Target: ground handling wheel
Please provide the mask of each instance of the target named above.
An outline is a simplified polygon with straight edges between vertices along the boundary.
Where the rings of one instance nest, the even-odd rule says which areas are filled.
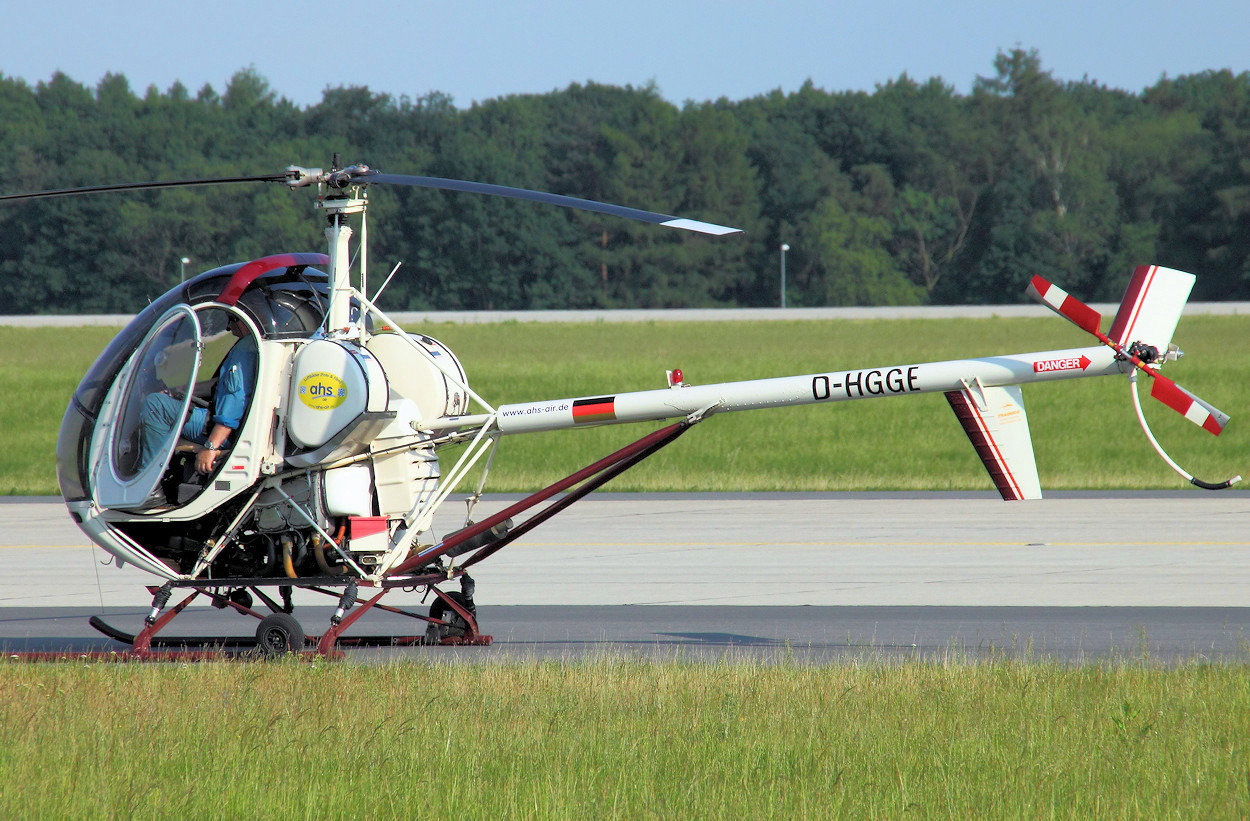
[[[267,658],[275,658],[289,654],[301,652],[304,648],[305,634],[299,622],[290,614],[279,612],[273,613],[261,620],[256,633],[257,648],[261,655]]]
[[[431,605],[429,615],[430,619],[437,619],[447,624],[430,623],[427,629],[425,644],[440,644],[444,638],[461,638],[472,632],[469,623],[440,596]],[[476,610],[474,601],[461,592],[449,592],[445,594],[471,614],[475,614]]]

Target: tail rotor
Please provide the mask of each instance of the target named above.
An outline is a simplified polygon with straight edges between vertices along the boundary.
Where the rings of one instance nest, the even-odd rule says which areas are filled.
[[[1193,275],[1158,266],[1141,266],[1135,272],[1109,332],[1101,332],[1102,314],[1041,276],[1034,276],[1027,288],[1029,295],[1092,335],[1115,352],[1119,360],[1132,366],[1130,377],[1134,404],[1139,422],[1155,450],[1171,468],[1195,485],[1207,489],[1224,489],[1241,480],[1241,475],[1219,483],[1203,482],[1179,467],[1163,450],[1151,432],[1142,413],[1137,393],[1137,372],[1144,373],[1152,379],[1151,396],[1209,433],[1218,436],[1231,418],[1211,404],[1161,374],[1158,369],[1164,363],[1182,355],[1170,340],[1194,281]]]

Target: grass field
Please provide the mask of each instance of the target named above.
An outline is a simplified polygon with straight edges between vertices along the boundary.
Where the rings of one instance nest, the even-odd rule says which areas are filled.
[[[589,661],[448,665],[429,660],[377,666],[318,663],[161,665],[19,664],[0,659],[0,818],[360,818],[367,817],[514,818],[1120,817],[1239,818],[1250,816],[1250,674],[1241,664],[1163,666],[1148,658],[1072,666],[1014,660],[976,663],[953,649],[942,658],[894,662],[867,654],[857,662],[822,668],[731,659],[713,664],[606,657]],[[665,368],[682,367],[688,381],[703,383],[1078,346],[1086,341],[1060,319],[958,321],[444,326],[422,329],[450,344],[465,364],[474,387],[495,404],[661,387]],[[941,396],[718,415],[608,489],[682,490],[990,489],[989,481]],[[1152,452],[1136,426],[1124,380],[1103,378],[1025,388],[1043,488],[1181,487]],[[61,413],[75,385],[114,329],[0,329],[0,493],[55,494],[54,447]],[[1182,464],[1208,479],[1247,471],[1248,330],[1245,316],[1185,318],[1177,336],[1190,355],[1167,373],[1235,417],[1221,438],[1210,437],[1159,406],[1146,408],[1156,432]],[[538,487],[643,434],[649,426],[624,426],[506,439],[488,489],[508,491]]]
[[[292,663],[257,665],[0,665],[0,818],[776,818],[871,817],[906,818],[1243,818],[1250,814],[1250,681],[1242,668],[1196,665],[1164,670],[1143,663],[1067,668],[1044,663],[876,662],[817,668],[736,661],[701,665],[606,658],[574,663],[538,662],[491,665],[398,664],[379,667]]]
[[[472,387],[494,404],[662,388],[666,368],[681,367],[688,381],[696,384],[1082,346],[1088,338],[1059,318],[1031,319],[719,323],[438,325],[420,329],[447,342],[465,364]],[[719,415],[607,487],[614,491],[992,489],[989,479],[940,394]],[[1025,387],[1025,395],[1043,489],[1185,487],[1152,452],[1134,420],[1126,379],[1105,378]],[[0,494],[55,494],[55,438],[63,410],[79,379],[117,329],[27,329],[2,327],[0,339]],[[1185,317],[1176,335],[1188,355],[1167,373],[1235,418],[1221,437],[1211,437],[1151,400],[1144,400],[1151,425],[1174,459],[1202,478],[1221,479],[1250,469],[1250,435],[1241,414],[1250,402],[1250,316]],[[516,491],[538,488],[644,434],[649,426],[625,425],[509,438],[502,443],[487,490]]]

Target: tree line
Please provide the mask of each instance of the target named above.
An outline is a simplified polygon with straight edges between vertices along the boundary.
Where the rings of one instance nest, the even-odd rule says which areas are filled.
[[[1214,71],[1162,80],[1139,94],[1053,78],[1035,51],[1000,52],[967,95],[936,78],[921,82],[904,75],[869,92],[828,92],[808,84],[793,93],[674,106],[654,89],[579,83],[549,94],[508,96],[460,109],[444,94],[397,98],[362,86],[327,89],[319,103],[302,109],[282,97],[254,69],[237,72],[220,94],[208,85],[192,95],[183,85],[136,95],[123,75],[107,75],[93,89],[60,74],[34,86],[0,74],[0,165],[5,193],[110,183],[273,173],[288,165],[325,166],[333,154],[389,172],[479,180],[627,205],[744,228],[744,237],[710,238],[588,213],[471,195],[373,186],[370,193],[370,263],[375,282],[398,261],[404,264],[381,301],[386,310],[768,306],[778,304],[783,243],[788,306],[998,303],[1020,302],[1028,278],[1039,273],[1087,300],[1116,301],[1136,264],[1165,264],[1199,275],[1194,300],[1250,299],[1250,74]],[[0,206],[0,296],[7,312],[132,312],[177,282],[183,256],[189,273],[277,252],[320,250],[325,241],[309,195],[275,185],[225,186],[59,198]]]

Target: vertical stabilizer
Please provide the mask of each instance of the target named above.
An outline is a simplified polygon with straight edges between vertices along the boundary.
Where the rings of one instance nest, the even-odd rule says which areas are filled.
[[[1194,275],[1161,266],[1139,266],[1134,272],[1108,335],[1114,341],[1126,347],[1135,342],[1150,345],[1162,354],[1166,353],[1174,331],[1196,279]]]

